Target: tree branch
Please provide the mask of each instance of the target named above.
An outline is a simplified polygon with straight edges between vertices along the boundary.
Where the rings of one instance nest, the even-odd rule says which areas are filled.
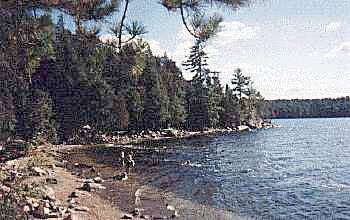
[[[124,42],[124,44],[129,42],[135,38],[137,36],[135,35],[131,37],[127,40],[122,42],[123,44]]]
[[[194,32],[189,29],[188,25],[184,16],[183,4],[182,0],[180,4],[180,9],[182,21],[185,27],[190,34],[197,39],[198,38],[199,38]]]
[[[129,0],[126,0],[126,2],[122,18],[120,24],[118,35],[118,47],[119,51],[121,51],[122,43],[122,34],[124,23],[124,21],[126,17],[126,13],[128,8],[129,2]]]

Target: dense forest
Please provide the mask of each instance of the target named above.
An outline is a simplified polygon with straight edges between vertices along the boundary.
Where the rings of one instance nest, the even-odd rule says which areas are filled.
[[[347,95],[347,97],[336,98],[314,99],[303,99],[281,100],[276,100],[266,101],[266,111],[265,116],[271,118],[307,118],[330,117],[350,117],[350,99]],[[270,114],[270,117],[267,115]]]
[[[62,141],[68,139],[76,130],[88,124],[98,131],[106,133],[121,130],[138,131],[146,129],[155,130],[168,127],[181,129],[202,130],[207,128],[232,127],[243,124],[254,126],[263,116],[265,103],[262,96],[253,88],[251,80],[240,69],[232,70],[232,81],[230,85],[221,85],[218,77],[219,73],[208,68],[205,47],[208,39],[214,36],[219,30],[219,25],[222,19],[219,15],[208,16],[198,8],[198,3],[211,5],[213,2],[235,8],[243,5],[245,1],[162,1],[160,6],[174,13],[180,12],[184,24],[193,37],[193,45],[189,50],[188,59],[181,64],[184,70],[193,72],[193,79],[188,81],[183,78],[182,72],[178,65],[165,55],[160,57],[154,56],[147,42],[140,36],[148,33],[140,21],[125,22],[129,1],[86,1],[82,0],[72,1],[0,1],[0,132],[18,136],[27,140],[40,135],[51,141]],[[120,9],[122,16],[115,26],[110,28],[116,37],[116,41],[102,42],[97,22],[110,16]],[[66,18],[75,23],[73,27],[67,26]]]

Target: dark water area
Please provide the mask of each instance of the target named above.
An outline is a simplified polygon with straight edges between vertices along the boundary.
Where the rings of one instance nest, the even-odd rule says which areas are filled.
[[[196,139],[184,142],[168,147],[169,150],[162,150],[160,166],[145,166],[138,172],[144,178],[144,182],[168,192],[174,193],[178,196],[200,204],[204,204],[256,219],[350,219],[350,118],[333,118],[331,119],[302,119],[274,120],[282,127],[273,129],[261,130],[243,134],[235,134],[217,137]],[[180,165],[187,160],[192,162],[188,165]]]
[[[254,219],[350,219],[350,118],[333,118],[331,119],[300,119],[274,120],[282,127],[272,129],[260,130],[242,134],[232,134],[214,137],[204,137],[176,142],[141,145],[135,150],[136,168],[132,170],[132,174],[139,184],[133,188],[142,190],[143,200],[149,200],[151,205],[165,205],[156,200],[162,198],[162,203],[170,202],[178,207],[184,219],[234,219],[236,215]],[[98,152],[92,151],[84,152],[98,163],[110,168],[119,166],[116,161],[120,152],[120,148],[106,148]],[[195,218],[193,214],[198,207],[207,210],[206,206],[212,208],[217,212],[233,213],[225,217],[209,216],[210,211],[201,213],[202,217]],[[113,171],[106,170],[106,175]],[[111,189],[118,186],[110,185]],[[133,198],[130,194],[129,201]],[[152,188],[158,190],[148,190]]]

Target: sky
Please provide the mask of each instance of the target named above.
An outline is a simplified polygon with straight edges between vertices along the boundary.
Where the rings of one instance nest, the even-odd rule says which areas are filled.
[[[209,56],[209,66],[212,70],[220,71],[220,77],[223,85],[229,83],[234,69],[239,68],[254,81],[254,85],[266,99],[318,98],[350,96],[350,0],[253,0],[252,4],[236,11],[220,8],[209,9],[209,13],[218,12],[224,17],[220,33],[209,42],[206,51]],[[127,16],[128,20],[140,20],[146,26],[148,33],[143,36],[149,43],[154,54],[162,55],[166,51],[167,55],[180,65],[189,53],[189,49],[193,42],[193,38],[184,30],[179,13],[170,13],[155,0],[133,0],[130,5]],[[104,37],[108,37],[109,21],[101,25]],[[193,76],[188,72],[184,72],[185,79],[189,79]],[[120,13],[108,20],[113,21],[120,17]]]

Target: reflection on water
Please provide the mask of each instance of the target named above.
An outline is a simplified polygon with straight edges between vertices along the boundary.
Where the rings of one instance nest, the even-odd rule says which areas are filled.
[[[350,123],[350,119],[300,119],[295,120],[280,120],[276,121],[282,128],[257,131],[251,133],[230,135],[213,138],[203,138],[190,140],[164,148],[158,152],[152,151],[146,156],[137,158],[140,166],[137,171],[140,175],[144,183],[160,188],[166,193],[172,193],[179,197],[198,203],[212,206],[255,218],[272,219],[306,219],[350,218]],[[188,159],[191,163],[185,163]]]

